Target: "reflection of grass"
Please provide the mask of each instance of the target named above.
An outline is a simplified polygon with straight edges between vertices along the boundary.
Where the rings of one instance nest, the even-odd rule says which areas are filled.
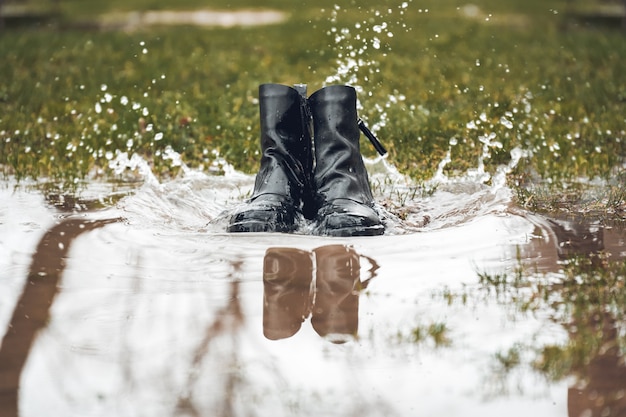
[[[429,343],[436,347],[443,347],[450,346],[452,342],[449,336],[450,330],[444,322],[434,322],[427,325],[418,325],[412,328],[407,333],[400,332],[396,335],[399,342],[406,342],[420,345]]]
[[[587,391],[584,395],[595,395],[605,401],[604,408],[614,410],[623,406],[623,389],[626,376],[626,367],[623,359],[626,349],[626,259],[612,260],[608,254],[601,252],[590,255],[575,255],[562,261],[561,272],[544,275],[536,271],[533,266],[526,266],[522,259],[513,273],[500,273],[478,272],[477,286],[467,286],[457,292],[447,288],[433,293],[433,298],[450,306],[459,305],[469,308],[475,305],[496,304],[504,309],[509,320],[513,322],[532,316],[562,326],[568,336],[566,341],[556,342],[543,330],[536,334],[500,347],[493,353],[489,379],[497,382],[496,392],[500,395],[506,394],[510,382],[532,370],[552,382],[574,377],[577,382],[575,386]],[[414,341],[427,341],[427,326],[418,326],[414,333]]]
[[[515,345],[510,348],[505,352],[498,352],[495,354],[495,358],[505,372],[510,370],[521,364],[520,345]]]
[[[508,352],[496,354],[496,358],[505,370],[519,366],[520,349],[535,352],[534,368],[552,379],[560,379],[574,373],[578,375],[586,375],[588,365],[611,350],[626,352],[626,324],[624,320],[626,313],[626,260],[610,261],[608,257],[602,254],[585,257],[575,257],[566,262],[561,276],[558,280],[553,277],[544,279],[528,270],[524,270],[515,280],[504,275],[490,275],[482,272],[479,277],[482,290],[499,294],[506,290],[508,297],[497,301],[506,303],[507,308],[513,308],[519,315],[528,311],[546,313],[556,322],[562,324],[570,336],[568,342],[564,344],[533,345],[528,343],[515,345]]]
[[[511,175],[522,184],[529,172],[557,181],[584,176],[608,176],[626,152],[623,97],[626,80],[622,58],[626,53],[623,35],[617,31],[560,31],[560,16],[549,11],[559,9],[561,1],[497,2],[489,0],[474,1],[481,11],[480,18],[464,16],[455,2],[428,0],[409,4],[405,14],[399,15],[400,1],[366,1],[353,8],[341,9],[334,24],[328,20],[334,2],[306,2],[295,12],[290,1],[274,0],[263,5],[293,12],[289,21],[275,26],[240,29],[159,28],[128,33],[23,28],[6,30],[0,38],[0,52],[4,60],[0,72],[0,165],[4,173],[24,177],[45,176],[70,183],[86,176],[109,175],[107,160],[117,151],[138,152],[152,163],[157,174],[174,175],[177,169],[161,157],[167,146],[182,154],[189,166],[206,168],[219,154],[243,171],[254,172],[258,163],[257,84],[264,82],[311,82],[311,91],[320,87],[325,77],[335,73],[337,55],[330,27],[349,28],[352,38],[345,42],[357,45],[355,22],[371,26],[386,21],[394,37],[384,37],[380,51],[370,46],[360,57],[376,63],[358,68],[363,117],[375,123],[385,111],[389,121],[379,132],[398,168],[419,180],[430,177],[454,140],[448,174],[475,167],[486,136],[495,134],[486,163],[489,171],[510,159],[508,151],[518,146],[533,152]],[[61,25],[106,11],[172,7],[162,0],[95,2],[61,1]],[[176,8],[208,7],[206,2],[188,0],[175,3]],[[251,1],[230,1],[231,7],[255,6]],[[372,148],[363,143],[364,154],[373,155]],[[371,39],[373,31],[358,34]]]
[[[550,345],[540,348],[541,358],[535,363],[538,368],[554,378],[560,378],[573,371],[578,373],[582,372],[595,357],[606,354],[607,350],[616,348],[626,353],[626,324],[624,320],[626,313],[626,261],[612,261],[601,255],[588,258],[576,258],[568,263],[564,271],[565,275],[562,281],[553,285],[542,287],[543,297],[547,298],[549,292],[559,294],[553,307],[560,313],[557,317],[567,329],[570,336],[569,343],[563,346]]]

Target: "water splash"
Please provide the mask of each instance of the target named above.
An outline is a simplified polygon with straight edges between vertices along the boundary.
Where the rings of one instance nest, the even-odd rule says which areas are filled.
[[[148,184],[158,184],[158,181],[147,161],[134,152],[131,157],[128,156],[128,152],[124,152],[117,150],[116,153],[115,158],[109,162],[109,167],[116,176],[125,176],[130,173],[139,175],[137,179],[143,181]]]
[[[471,168],[461,175],[451,176],[446,175],[445,168],[451,161],[452,146],[458,146],[457,139],[451,139],[450,148],[445,156],[440,162],[432,178],[420,183],[413,181],[410,177],[403,175],[385,158],[365,160],[377,199],[380,203],[380,214],[386,220],[387,234],[400,234],[434,230],[459,225],[492,214],[503,214],[509,212],[513,199],[513,193],[506,183],[507,175],[511,173],[521,160],[529,156],[529,152],[517,147],[510,151],[511,158],[509,163],[498,166],[493,174],[485,172],[484,159],[490,157],[491,148],[501,149],[501,145],[493,134],[482,138],[484,148],[475,168]]]
[[[463,223],[486,214],[506,212],[512,201],[512,193],[506,186],[506,177],[528,153],[520,148],[511,149],[510,163],[498,167],[492,172],[486,171],[485,162],[494,151],[501,152],[504,146],[498,132],[519,127],[531,111],[531,93],[521,94],[518,106],[499,114],[495,119],[485,110],[466,123],[466,131],[483,147],[474,168],[452,177],[445,173],[450,162],[453,148],[465,142],[455,138],[450,139],[450,148],[431,179],[419,183],[401,173],[389,160],[381,157],[366,162],[381,217],[385,222],[388,234],[402,234],[448,227]],[[180,169],[180,175],[161,184],[151,171],[149,163],[135,154],[129,155],[134,146],[130,137],[127,150],[117,151],[110,159],[110,167],[116,175],[134,174],[146,184],[133,196],[122,202],[121,206],[134,223],[151,222],[159,223],[171,230],[197,230],[222,232],[225,228],[229,210],[249,196],[254,183],[254,176],[241,174],[215,153],[208,174],[188,167],[179,153],[169,146],[155,151],[155,156]],[[336,71],[325,79],[325,84],[340,83],[354,86],[363,98],[364,86],[375,82],[380,75],[380,63],[391,49],[395,30],[410,30],[401,20],[410,4],[409,0],[392,7],[366,10],[345,9],[337,4],[330,11],[331,27],[328,32],[331,48],[336,54]],[[407,95],[394,90],[382,104],[375,104],[370,114],[374,120],[368,120],[369,127],[376,133],[389,123],[387,111],[393,106],[403,106]],[[123,95],[118,101],[124,106],[130,105],[135,112],[149,114],[149,109]],[[150,133],[155,144],[163,138],[163,134],[147,124],[142,133]],[[103,110],[111,101],[105,95],[97,102]],[[340,21],[352,22],[343,27],[339,26]],[[212,174],[217,172],[224,173],[218,176]],[[362,110],[360,101],[357,109]]]
[[[149,162],[136,153],[129,157],[127,152],[117,152],[115,158],[110,161],[109,167],[115,175],[128,181],[141,181],[142,185],[132,194],[118,203],[117,208],[121,210],[128,222],[141,227],[153,227],[157,225],[165,233],[185,231],[208,231],[221,232],[225,230],[227,214],[230,208],[241,203],[241,199],[250,193],[255,177],[240,173],[217,154],[209,173],[189,168],[184,162],[180,154],[168,146],[160,155],[165,160],[171,161],[172,166],[181,167],[181,174],[176,178],[161,182],[152,171]],[[210,172],[222,171],[225,175],[217,175]]]
[[[385,157],[364,160],[377,203],[376,207],[386,227],[386,235],[394,235],[436,230],[469,222],[490,214],[502,214],[509,211],[514,193],[506,186],[506,177],[528,153],[520,148],[512,148],[510,163],[499,166],[492,175],[485,172],[482,158],[489,157],[488,153],[497,141],[493,135],[483,138],[485,152],[479,159],[476,167],[460,175],[452,177],[445,174],[445,168],[451,159],[450,154],[453,146],[458,146],[457,141],[451,140],[450,149],[431,179],[419,183],[402,173]],[[225,231],[230,212],[250,195],[254,184],[254,175],[247,175],[239,172],[221,158],[216,158],[214,172],[219,171],[224,173],[217,175],[189,168],[179,153],[169,147],[159,156],[182,169],[176,178],[160,182],[152,171],[149,163],[139,155],[119,151],[110,162],[110,168],[115,175],[123,179],[144,182],[133,195],[123,199],[118,205],[129,222],[139,226],[153,227],[157,224],[164,234],[185,231],[220,233]],[[306,233],[310,225],[303,221],[300,233]]]
[[[367,90],[363,85],[371,84],[380,72],[380,59],[386,57],[391,48],[390,40],[394,37],[392,25],[392,15],[396,14],[400,17],[395,20],[394,26],[403,30],[408,30],[406,24],[401,21],[410,2],[405,1],[394,7],[389,7],[383,10],[370,10],[364,11],[359,8],[359,13],[365,13],[366,17],[359,21],[355,22],[349,27],[338,27],[338,16],[349,11],[336,4],[330,12],[330,21],[333,25],[327,34],[332,40],[329,46],[336,54],[336,72],[325,79],[325,85],[337,83],[351,85],[361,94]],[[384,105],[375,104],[376,120],[368,120],[368,124],[373,132],[377,132],[387,124],[388,119],[387,110],[391,105],[395,105],[405,100],[406,96],[400,93],[389,94]],[[363,109],[360,100],[357,104],[358,111]],[[371,92],[366,93],[371,96]]]

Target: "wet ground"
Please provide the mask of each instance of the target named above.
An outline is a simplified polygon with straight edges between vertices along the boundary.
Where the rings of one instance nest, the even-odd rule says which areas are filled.
[[[441,177],[433,195],[411,195],[411,184],[382,161],[368,165],[376,192],[387,228],[385,236],[364,238],[328,238],[307,236],[305,224],[298,235],[224,234],[227,214],[252,187],[253,177],[227,171],[226,176],[212,176],[186,170],[180,178],[161,184],[148,173],[139,185],[92,184],[76,198],[44,193],[7,181],[0,188],[0,323],[5,335],[0,348],[1,408],[3,416],[300,416],[313,415],[384,416],[626,416],[626,367],[617,340],[624,337],[623,317],[614,315],[608,307],[577,318],[562,311],[547,292],[543,301],[532,298],[562,277],[565,260],[575,254],[608,253],[615,259],[626,257],[625,230],[575,218],[532,215],[513,206],[512,192],[495,180],[488,186],[470,179],[451,181]],[[577,344],[586,326],[600,331],[603,345],[575,371],[556,379],[536,365],[557,348]],[[531,271],[531,287],[511,285],[523,266]]]

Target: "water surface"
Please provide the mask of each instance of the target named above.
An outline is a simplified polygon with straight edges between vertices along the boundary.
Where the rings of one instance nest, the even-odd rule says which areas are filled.
[[[0,190],[0,322],[5,334],[1,349],[2,407],[9,415],[32,416],[171,416],[436,415],[537,415],[541,416],[624,415],[626,370],[620,350],[606,348],[596,357],[588,358],[586,371],[554,380],[533,366],[547,346],[563,346],[575,339],[560,313],[546,303],[533,310],[518,307],[527,289],[508,289],[494,281],[515,277],[522,266],[532,266],[542,280],[559,280],[565,259],[573,253],[611,253],[614,258],[624,257],[624,231],[570,218],[550,218],[524,212],[514,206],[512,192],[498,180],[487,185],[473,178],[452,180],[440,176],[434,193],[415,194],[416,186],[381,159],[367,164],[388,232],[381,237],[331,238],[308,236],[306,223],[297,234],[224,234],[229,210],[243,201],[253,184],[253,177],[234,172],[218,177],[184,169],[181,177],[161,184],[147,170],[140,185],[93,183],[75,199],[46,195],[23,184],[5,183]],[[623,327],[622,317],[601,318],[607,340],[617,340]],[[98,200],[107,208],[96,209]]]

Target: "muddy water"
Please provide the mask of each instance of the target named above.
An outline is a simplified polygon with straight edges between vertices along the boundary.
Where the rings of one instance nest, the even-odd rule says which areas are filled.
[[[487,289],[480,277],[512,277],[522,264],[536,266],[537,276],[558,278],[567,254],[606,251],[618,258],[625,256],[625,232],[566,219],[550,219],[522,212],[512,205],[512,192],[495,179],[490,187],[472,178],[451,181],[439,176],[436,192],[417,196],[413,185],[382,160],[368,165],[387,230],[385,236],[364,238],[328,238],[308,236],[306,223],[293,235],[223,233],[228,213],[251,189],[254,178],[231,171],[225,176],[212,176],[185,170],[183,177],[161,184],[145,171],[143,185],[122,187],[109,184],[92,184],[75,200],[46,197],[27,186],[6,182],[0,189],[0,321],[5,336],[0,349],[1,409],[6,416],[304,416],[308,415],[371,416],[502,416],[624,416],[626,372],[621,354],[612,347],[587,361],[587,372],[553,380],[533,367],[543,346],[567,345],[572,335],[549,306],[530,311],[516,308],[515,297]],[[619,325],[607,319],[605,337],[616,341]],[[104,209],[94,210],[97,201],[118,201]]]

